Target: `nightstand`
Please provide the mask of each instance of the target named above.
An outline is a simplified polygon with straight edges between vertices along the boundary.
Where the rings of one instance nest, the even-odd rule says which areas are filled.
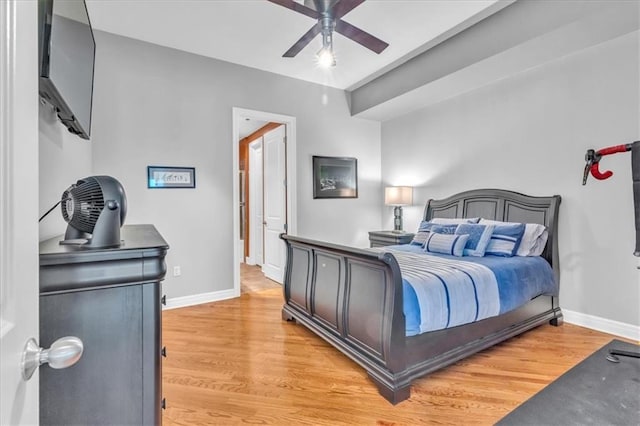
[[[414,233],[409,233],[402,231],[371,231],[369,233],[370,247],[378,247],[392,245],[407,244],[411,242],[414,236]]]

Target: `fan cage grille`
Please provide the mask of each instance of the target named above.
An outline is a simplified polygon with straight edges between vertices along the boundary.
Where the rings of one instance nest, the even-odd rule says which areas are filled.
[[[102,188],[95,179],[90,178],[80,181],[75,185],[66,190],[63,194],[62,199],[62,213],[64,220],[79,231],[89,233],[93,233],[95,225],[105,205]]]

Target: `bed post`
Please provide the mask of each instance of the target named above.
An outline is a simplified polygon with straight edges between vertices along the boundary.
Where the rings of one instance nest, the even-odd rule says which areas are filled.
[[[549,237],[543,256],[550,262],[558,288],[558,294],[552,297],[552,309],[557,316],[549,321],[550,324],[554,326],[559,326],[563,324],[563,315],[560,309],[559,300],[560,274],[558,240],[558,216],[561,199],[561,195],[553,195],[550,200],[549,207],[551,213],[546,225],[548,229]]]
[[[281,312],[283,322],[284,321],[291,322],[295,322],[295,319],[291,314],[287,313],[283,308]]]
[[[383,383],[373,375],[371,371],[368,371],[368,376],[370,379],[376,386],[380,394],[394,406],[410,397],[410,382],[398,387],[389,387]]]

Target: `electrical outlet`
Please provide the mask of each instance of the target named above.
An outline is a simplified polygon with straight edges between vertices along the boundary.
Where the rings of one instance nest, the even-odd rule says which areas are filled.
[[[176,277],[181,275],[181,267],[179,266],[174,266],[173,269],[173,276],[177,276]]]

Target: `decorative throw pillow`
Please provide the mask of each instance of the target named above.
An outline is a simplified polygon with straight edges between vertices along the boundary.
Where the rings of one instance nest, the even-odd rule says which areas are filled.
[[[524,233],[525,228],[525,224],[512,224],[508,225],[496,225],[491,236],[489,243],[486,248],[485,254],[508,257],[514,256],[516,254]]]
[[[424,249],[426,252],[447,254],[460,257],[463,255],[463,251],[469,237],[468,235],[464,235],[446,234],[431,232],[425,244]]]
[[[414,236],[410,244],[412,245],[423,246],[427,239],[430,233],[431,232],[424,232],[418,231]]]
[[[481,218],[434,218],[429,221],[422,221],[419,226],[418,230],[410,244],[424,246],[425,241],[429,236],[432,227],[437,224],[440,225],[456,225],[463,223],[477,223]],[[443,231],[439,231],[442,233],[449,233],[453,234],[455,230],[455,226],[454,226],[453,231],[449,232]]]
[[[418,230],[414,236],[413,241],[412,239],[411,244],[415,245],[424,246],[424,244],[429,235],[433,223],[428,221],[422,221],[419,226]]]
[[[487,247],[489,243],[495,227],[495,225],[485,224],[461,224],[457,226],[455,233],[457,235],[470,235],[462,254],[465,256],[475,256],[480,257],[484,256]]]
[[[518,256],[540,256],[544,250],[548,237],[548,230],[544,225],[532,223],[525,223],[525,229],[522,240],[516,254]],[[480,220],[480,224],[509,225],[519,224],[514,222],[504,222],[485,219],[484,218]]]
[[[474,218],[435,218],[431,219],[431,222],[437,224],[450,224],[473,223],[478,223],[480,220],[479,216]]]

